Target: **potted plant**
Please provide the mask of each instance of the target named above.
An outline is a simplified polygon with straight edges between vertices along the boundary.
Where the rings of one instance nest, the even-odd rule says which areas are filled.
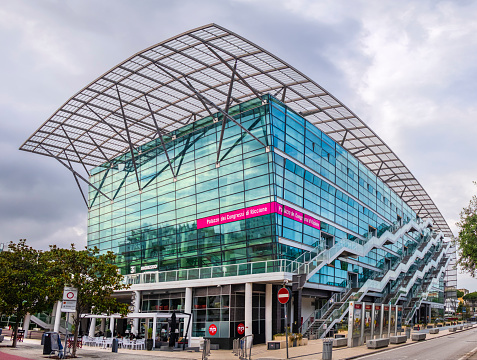
[[[293,333],[289,335],[289,343],[294,345],[292,346],[295,347],[297,346],[297,338],[296,334]]]
[[[152,337],[153,333],[153,329],[152,328],[148,328],[147,331],[146,348],[149,351],[151,351],[153,347],[153,341]]]

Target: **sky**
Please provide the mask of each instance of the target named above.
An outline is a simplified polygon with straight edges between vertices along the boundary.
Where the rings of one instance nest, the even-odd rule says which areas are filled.
[[[414,174],[434,201],[456,236],[460,212],[477,189],[473,183],[477,178],[477,80],[477,1],[401,1],[209,0],[137,0],[2,0],[0,4],[0,43],[4,48],[0,60],[0,244],[25,238],[32,247],[47,250],[49,243],[64,246],[74,243],[79,247],[86,246],[87,211],[72,175],[54,159],[17,150],[30,135],[74,94],[100,75],[135,53],[185,31],[210,23],[216,23],[250,40],[297,68],[330,92],[368,124],[393,150]],[[477,292],[477,280],[459,272],[458,286]]]

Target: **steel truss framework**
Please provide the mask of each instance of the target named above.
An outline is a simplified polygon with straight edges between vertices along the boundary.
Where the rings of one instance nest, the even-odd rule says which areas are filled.
[[[432,217],[436,225],[448,236],[452,236],[451,230],[435,204],[416,178],[391,149],[354,113],[319,85],[277,57],[238,35],[218,25],[210,24],[179,35],[139,52],[107,72],[73,96],[62,106],[22,145],[20,149],[53,157],[60,161],[80,163],[83,167],[103,164],[128,151],[133,159],[138,147],[158,137],[164,145],[162,137],[175,129],[214,113],[222,113],[224,117],[235,122],[227,113],[230,106],[270,93],[299,113],[355,156],[401,197],[420,217]],[[218,145],[217,160],[221,150]],[[80,176],[74,171],[75,180]],[[176,174],[170,165],[174,179]],[[68,169],[73,168],[63,163]]]

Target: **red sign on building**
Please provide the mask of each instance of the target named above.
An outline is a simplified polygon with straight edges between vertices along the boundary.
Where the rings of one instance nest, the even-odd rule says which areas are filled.
[[[213,336],[217,333],[217,328],[215,324],[212,324],[210,325],[208,330],[210,335]]]
[[[245,331],[245,325],[243,323],[239,323],[237,326],[237,332],[239,335],[243,335]]]

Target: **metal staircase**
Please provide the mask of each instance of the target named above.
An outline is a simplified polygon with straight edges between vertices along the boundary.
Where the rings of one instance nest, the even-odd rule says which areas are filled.
[[[324,266],[330,263],[340,256],[364,256],[370,252],[373,248],[381,248],[385,245],[394,243],[408,232],[413,231],[420,231],[428,227],[432,226],[432,219],[415,219],[403,224],[400,221],[386,227],[382,227],[376,234],[372,236],[363,244],[346,239],[341,239],[332,247],[328,249],[321,244],[312,250],[304,253],[299,257],[290,265],[297,268],[291,268],[290,271],[299,274],[306,274],[306,280],[308,280]]]
[[[437,236],[432,238],[430,242],[425,245],[422,251],[417,250],[413,255],[409,257],[406,264],[400,263],[395,270],[390,270],[382,277],[380,281],[368,279],[361,288],[356,292],[352,292],[345,298],[336,305],[329,315],[325,312],[326,317],[319,318],[309,323],[307,328],[303,329],[305,334],[314,333],[320,337],[324,337],[332,326],[339,321],[341,321],[348,312],[350,301],[360,301],[370,291],[376,291],[381,292],[391,278],[396,278],[400,273],[408,271],[418,257],[423,258],[426,253],[434,246],[443,235],[441,233]],[[446,246],[439,246],[437,252],[437,258],[424,263],[421,271],[416,271],[413,275],[405,289],[409,290],[418,278],[423,279],[426,273],[433,267],[437,268],[442,258],[451,244],[449,242]]]
[[[419,309],[422,304],[422,302],[427,300],[429,293],[432,288],[436,286],[435,281],[439,279],[449,264],[451,257],[445,257],[440,260],[438,265],[436,268],[437,274],[433,274],[430,282],[425,291],[421,291],[418,295],[417,299],[415,299],[414,304],[410,311],[406,315],[404,323],[408,325],[411,321],[417,309]],[[446,251],[451,244],[449,243],[446,249]]]

